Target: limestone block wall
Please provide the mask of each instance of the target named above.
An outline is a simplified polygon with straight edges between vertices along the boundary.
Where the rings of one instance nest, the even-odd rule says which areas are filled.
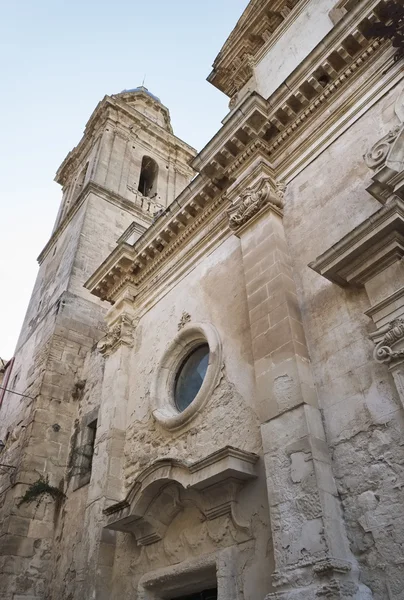
[[[118,239],[134,220],[134,215],[130,212],[113,203],[108,201],[108,197],[100,197],[91,191],[86,200],[86,210],[74,261],[72,267],[68,290],[92,303],[102,307],[102,314],[108,309],[108,304],[102,302],[84,288],[84,283],[96,269],[109,255],[115,248]],[[147,227],[147,220],[143,225]]]
[[[62,232],[57,241],[44,259],[38,274],[17,345],[17,351],[34,332],[37,326],[47,315],[61,295],[67,289],[70,275],[75,258],[80,237],[81,229],[85,219],[86,208],[84,204],[76,214],[73,225]]]
[[[73,426],[69,431],[70,435],[68,448],[69,452],[67,460],[68,466],[65,471],[65,485],[66,497],[55,525],[52,554],[49,568],[49,572],[53,574],[48,583],[47,592],[50,598],[81,598],[81,589],[88,575],[87,553],[89,540],[96,533],[84,527],[86,510],[88,506],[88,500],[89,484],[77,488],[77,475],[81,472],[74,467],[75,463],[73,456],[82,424],[87,415],[95,414],[100,404],[104,365],[104,359],[94,345],[87,354],[82,365],[77,374],[77,379],[80,383],[79,395],[75,403],[76,407]]]
[[[13,598],[13,594],[28,593],[42,598],[52,577],[53,544],[66,536],[58,537],[57,527],[60,517],[60,505],[49,498],[42,499],[40,503],[18,505],[29,484],[36,482],[40,476],[49,478],[49,483],[65,491],[68,483],[70,445],[82,387],[80,368],[89,350],[103,333],[98,328],[100,321],[99,308],[66,292],[57,314],[47,320],[47,326],[51,333],[35,351],[34,341],[30,338],[23,348],[27,351],[18,353],[16,363],[29,366],[28,371],[21,374],[27,383],[26,393],[32,396],[16,403],[12,394],[8,394],[2,415],[2,432],[9,433],[6,449],[1,459],[18,467],[8,482],[6,474],[2,473],[0,484],[2,493],[0,507],[2,522],[0,550],[1,592],[5,598]],[[93,393],[93,402],[97,402],[97,395]],[[20,573],[20,577],[16,577],[15,568]]]
[[[370,319],[363,313],[370,306],[364,289],[341,288],[318,275],[306,265],[379,208],[380,204],[364,190],[371,174],[362,158],[375,141],[398,123],[393,108],[399,89],[386,95],[293,180],[288,185],[285,200],[284,225],[292,259],[303,323],[328,442],[332,455],[334,474],[341,499],[351,548],[362,568],[362,580],[371,588],[375,599],[402,599],[404,594],[403,561],[403,535],[404,509],[402,485],[404,456],[402,444],[404,421],[393,380],[386,366],[378,364],[373,360],[373,345],[368,336],[373,329]]]
[[[120,166],[122,174],[119,183],[119,193],[131,201],[134,197],[134,190],[138,189],[143,156],[150,156],[158,163],[158,174],[157,195],[153,201],[167,207],[184,189],[192,177],[192,170],[186,166],[186,157],[182,157],[180,153],[173,148],[157,142],[147,131],[143,130],[138,132],[133,138],[127,141],[125,149],[122,155],[122,162]]]
[[[7,600],[20,592],[42,597],[52,579],[52,563],[58,571],[62,555],[68,566],[65,571],[60,565],[61,590],[70,584],[73,550],[81,544],[73,533],[78,521],[83,523],[87,489],[75,495],[71,510],[75,526],[67,529],[72,538],[69,551],[65,552],[64,509],[61,513],[53,501],[41,502],[38,511],[35,504],[18,506],[19,501],[31,483],[36,482],[40,476],[49,478],[49,483],[64,491],[68,488],[71,442],[75,429],[76,420],[81,418],[79,402],[87,376],[82,373],[86,357],[103,334],[105,328],[103,303],[85,290],[83,284],[90,274],[112,250],[116,240],[133,220],[133,214],[91,193],[75,214],[67,227],[59,233],[42,262],[17,349],[9,386],[28,398],[9,393],[4,396],[0,417],[0,437],[8,441],[1,460],[17,467],[11,479],[7,473],[2,473],[0,479],[0,507],[2,523],[0,550],[1,592]],[[91,408],[99,401],[95,388],[103,379],[99,371],[84,392],[91,397]],[[14,563],[24,575],[17,579],[12,569]],[[50,551],[54,542],[56,550],[60,541],[64,549],[55,554]]]

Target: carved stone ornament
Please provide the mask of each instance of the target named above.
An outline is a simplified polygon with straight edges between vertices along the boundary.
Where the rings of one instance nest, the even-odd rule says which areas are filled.
[[[232,96],[229,102],[229,109],[232,110],[236,105],[238,101],[238,94],[236,91]]]
[[[404,93],[404,89],[397,98],[395,106],[395,113],[400,123],[393,128],[384,136],[373,145],[369,152],[364,155],[364,159],[367,166],[374,171],[370,185],[366,188],[368,192],[380,202],[384,204],[390,200],[392,196],[397,195],[402,198],[404,197]]]
[[[126,314],[122,314],[114,324],[109,329],[105,337],[101,339],[97,346],[98,350],[104,355],[112,354],[120,345],[125,345],[131,347],[133,344],[133,335],[136,324],[134,320]]]
[[[394,348],[394,346],[400,342],[404,343],[404,319],[399,318],[392,321],[384,328],[383,337],[376,345],[374,352],[374,359],[380,363],[390,363],[396,360],[404,359],[404,347],[400,348]]]
[[[178,331],[179,331],[185,327],[185,325],[191,321],[191,315],[187,312],[184,311],[178,324]]]
[[[230,229],[236,230],[247,222],[255,215],[266,205],[271,205],[275,207],[279,210],[282,210],[284,203],[284,191],[285,187],[282,183],[273,184],[269,177],[261,180],[257,186],[247,188],[232,205],[228,210],[229,222]]]
[[[394,143],[398,136],[402,127],[401,125],[397,125],[384,136],[373,145],[369,152],[364,155],[364,159],[366,164],[370,169],[375,170],[382,166],[385,162],[391,149],[393,143]]]

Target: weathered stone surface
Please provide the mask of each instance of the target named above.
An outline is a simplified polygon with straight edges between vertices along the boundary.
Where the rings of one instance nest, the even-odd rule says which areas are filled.
[[[144,88],[104,98],[95,110],[83,138],[57,171],[64,195],[54,231],[40,258],[40,270],[19,340],[9,382],[24,396],[17,402],[7,393],[1,397],[0,436],[7,443],[0,460],[16,469],[0,471],[0,599],[5,600],[99,600],[176,598],[217,586],[219,600],[297,599],[402,600],[404,591],[403,327],[404,310],[401,231],[382,220],[404,197],[402,66],[391,63],[391,49],[363,35],[367,21],[380,13],[378,2],[282,1],[252,0],[216,62],[210,80],[231,95],[231,110],[219,132],[199,154],[172,134],[168,110]],[[178,373],[189,352],[207,341],[209,327],[217,333],[216,347],[211,344],[205,384],[183,420],[173,395]],[[56,500],[49,494],[23,504],[24,493],[45,480],[66,495]]]

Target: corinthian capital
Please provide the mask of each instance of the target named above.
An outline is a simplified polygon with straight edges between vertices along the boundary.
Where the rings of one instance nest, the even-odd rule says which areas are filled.
[[[236,230],[247,222],[266,205],[271,205],[278,210],[282,210],[284,203],[284,185],[280,183],[274,183],[268,178],[264,178],[255,186],[246,188],[234,202],[228,210],[229,224],[231,229]]]

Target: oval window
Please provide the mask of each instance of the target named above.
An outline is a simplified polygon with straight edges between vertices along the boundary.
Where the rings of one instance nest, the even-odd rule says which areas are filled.
[[[201,387],[207,371],[209,360],[209,348],[208,344],[203,344],[192,351],[184,360],[179,369],[175,380],[174,397],[175,404],[177,409],[182,412],[193,402]]]

